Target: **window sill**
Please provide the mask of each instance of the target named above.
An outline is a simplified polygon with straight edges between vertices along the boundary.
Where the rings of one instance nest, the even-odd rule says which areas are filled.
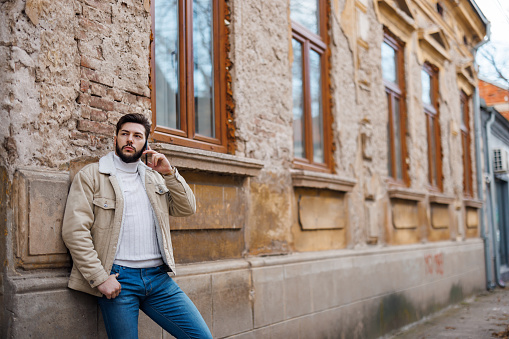
[[[453,203],[455,199],[453,196],[450,196],[442,194],[430,193],[429,196],[429,202],[432,203],[440,204],[449,205]]]
[[[482,208],[483,204],[483,202],[479,200],[474,199],[470,199],[467,198],[463,199],[465,207],[470,207],[479,209]]]
[[[335,191],[346,192],[351,192],[356,184],[357,182],[356,180],[347,178],[342,178],[336,175],[326,173],[322,173],[303,170],[297,170],[293,169],[295,170],[291,170],[292,182],[294,187],[315,188],[323,188]]]
[[[243,158],[227,154],[208,151],[197,149],[191,149],[186,147],[168,144],[154,143],[149,146],[155,150],[167,156],[173,166],[182,169],[187,169],[226,174],[230,174],[244,176],[257,176],[264,166],[264,162],[255,159]]]
[[[388,188],[388,194],[390,198],[395,199],[411,200],[416,201],[421,201],[425,199],[426,194],[409,188],[405,188],[400,186],[393,186]]]

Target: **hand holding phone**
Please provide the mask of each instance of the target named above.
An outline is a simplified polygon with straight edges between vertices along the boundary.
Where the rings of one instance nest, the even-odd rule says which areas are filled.
[[[169,161],[164,154],[159,153],[156,151],[151,149],[147,143],[147,149],[143,153],[145,156],[145,161],[147,166],[163,175],[167,175],[174,174],[174,170],[171,165]],[[147,158],[148,154],[151,154],[151,161],[149,162]]]

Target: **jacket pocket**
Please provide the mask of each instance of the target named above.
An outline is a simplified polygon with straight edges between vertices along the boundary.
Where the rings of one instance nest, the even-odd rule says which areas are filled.
[[[169,192],[169,189],[163,184],[157,184],[155,187],[155,192],[160,195],[163,195]]]
[[[115,201],[114,199],[104,198],[99,197],[93,199],[93,203],[94,205],[103,209],[115,209]]]
[[[94,211],[94,221],[93,228],[99,228],[103,229],[112,227],[115,212],[116,204],[115,200],[107,198],[98,197],[93,199]]]

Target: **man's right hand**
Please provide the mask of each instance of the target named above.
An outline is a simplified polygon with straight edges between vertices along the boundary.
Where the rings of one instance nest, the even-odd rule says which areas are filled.
[[[109,276],[108,279],[101,284],[97,286],[98,290],[109,299],[111,299],[115,298],[120,294],[121,290],[121,286],[119,282],[117,281],[118,273]]]

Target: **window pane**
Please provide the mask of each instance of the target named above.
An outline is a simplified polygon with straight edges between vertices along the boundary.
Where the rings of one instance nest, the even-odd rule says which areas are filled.
[[[431,155],[431,165],[430,163],[431,171],[431,183],[433,186],[437,186],[437,165],[438,165],[436,160],[437,152],[437,147],[435,135],[436,131],[435,130],[434,118],[428,117],[429,124],[430,138],[431,143],[429,144]]]
[[[398,84],[397,70],[397,66],[396,51],[390,46],[384,42],[382,45],[382,51],[381,49],[382,57],[382,66],[383,78],[388,81]]]
[[[177,0],[160,0],[155,2],[155,61],[156,99],[156,110],[157,108],[156,121],[157,125],[180,129],[179,102],[179,94],[178,81],[179,77],[178,48],[178,7]]]
[[[292,77],[293,110],[293,128],[294,150],[294,157],[305,158],[306,156],[305,152],[304,131],[305,126],[304,121],[303,89],[302,58],[302,45],[297,41],[292,39],[293,54]]]
[[[423,103],[431,105],[432,104],[431,91],[431,77],[425,70],[421,70],[422,93],[422,99]]]
[[[387,139],[388,159],[388,172],[390,177],[394,177],[394,175],[392,165],[393,154],[392,149],[391,141],[393,137],[391,129],[390,122],[387,125]],[[391,107],[391,98],[390,94],[386,92],[388,109],[389,109],[389,118],[393,117],[392,116]]]
[[[313,154],[313,161],[319,163],[325,163],[324,154],[323,125],[323,116],[321,76],[321,62],[320,55],[312,49],[309,54],[310,89],[311,99],[312,132]]]
[[[393,126],[394,132],[394,139],[396,163],[396,168],[397,174],[396,172],[397,177],[395,178],[402,180],[403,178],[403,172],[402,145],[401,138],[402,138],[400,126],[401,126],[400,117],[400,102],[399,98],[395,98],[394,101],[393,115],[394,127]]]
[[[461,106],[460,104],[461,114],[461,126],[465,128],[466,127],[465,110],[465,101],[463,100],[461,100]]]
[[[320,34],[319,29],[319,5],[318,0],[290,0],[290,6],[291,20],[295,21],[302,25],[308,29],[312,32],[318,35]]]
[[[194,77],[194,94],[195,116],[195,123],[196,133],[202,135],[210,137],[215,137],[214,111],[213,94],[213,65],[212,10],[212,0],[193,0],[193,41]]]

